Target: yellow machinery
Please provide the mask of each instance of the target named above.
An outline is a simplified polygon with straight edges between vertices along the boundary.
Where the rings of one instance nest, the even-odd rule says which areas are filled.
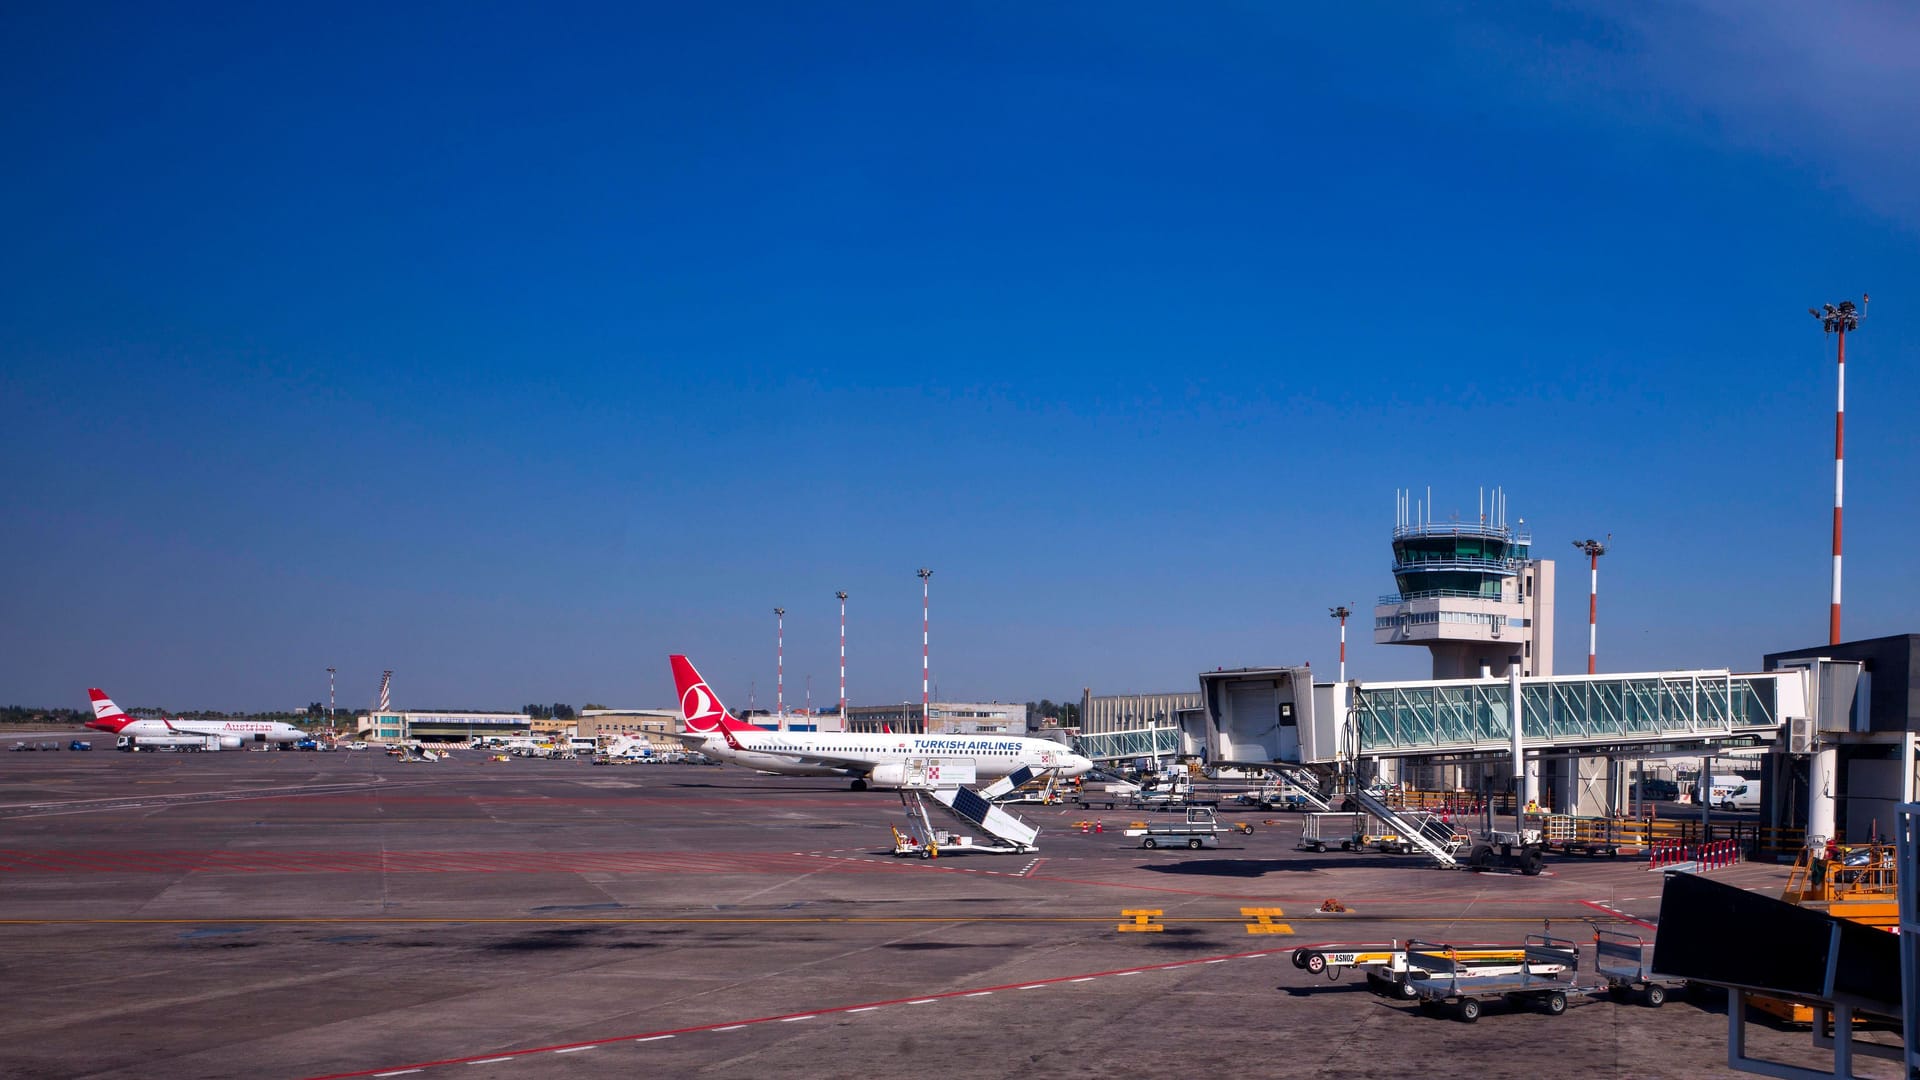
[[[1780,897],[1787,902],[1871,926],[1896,931],[1899,923],[1895,848],[1889,843],[1832,844],[1816,855],[1813,848],[1802,848]],[[1810,1007],[1756,995],[1750,999],[1755,1008],[1789,1022],[1810,1025],[1814,1013]]]

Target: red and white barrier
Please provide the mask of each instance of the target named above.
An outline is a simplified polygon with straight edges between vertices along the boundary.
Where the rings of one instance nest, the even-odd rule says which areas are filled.
[[[1717,841],[1702,845],[1689,845],[1679,840],[1663,839],[1653,841],[1650,846],[1649,870],[1678,868],[1687,863],[1686,868],[1707,871],[1734,865],[1739,861],[1739,842],[1732,839]]]

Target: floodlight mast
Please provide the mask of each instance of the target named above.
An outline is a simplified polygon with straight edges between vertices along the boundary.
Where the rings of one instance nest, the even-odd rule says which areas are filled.
[[[1841,639],[1843,484],[1844,474],[1845,350],[1846,336],[1849,331],[1857,330],[1869,299],[1864,292],[1858,310],[1849,299],[1837,304],[1825,304],[1819,309],[1810,308],[1808,313],[1821,320],[1824,332],[1837,335],[1837,389],[1835,455],[1835,492],[1832,529],[1832,557],[1830,599],[1830,644],[1839,644]]]
[[[1597,629],[1597,559],[1608,551],[1612,535],[1608,533],[1606,541],[1590,539],[1574,542],[1574,546],[1588,555],[1590,559],[1590,614],[1588,675],[1596,674]]]
[[[929,584],[933,571],[925,567],[917,569],[916,574],[923,583],[923,698],[922,729],[923,733],[931,733],[929,681],[930,668],[929,633]]]
[[[847,591],[841,590],[834,593],[840,604],[840,691],[839,714],[841,721],[842,730],[846,730],[846,602],[848,595]]]
[[[1330,616],[1339,620],[1340,632],[1339,663],[1339,681],[1345,683],[1346,643],[1346,621],[1353,614],[1349,607],[1343,605],[1329,609]]]
[[[776,658],[776,714],[784,718],[783,679],[784,630],[784,608],[778,607],[773,609],[776,616],[776,633],[777,637]]]

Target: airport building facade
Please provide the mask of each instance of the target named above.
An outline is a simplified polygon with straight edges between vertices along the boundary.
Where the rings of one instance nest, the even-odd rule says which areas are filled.
[[[532,730],[532,717],[525,713],[422,711],[378,711],[356,717],[356,738],[380,743],[419,742],[457,743],[492,737],[507,738],[529,736]]]
[[[879,733],[885,731],[906,734],[1000,734],[1025,735],[1029,731],[1026,704],[933,702],[928,714],[919,703],[904,702],[896,705],[866,706],[848,706],[845,730],[852,732]]]
[[[1181,723],[1181,713],[1196,713],[1203,706],[1200,692],[1172,692],[1108,695],[1094,695],[1091,688],[1083,688],[1079,730],[1086,734],[1094,734],[1135,730],[1158,726],[1172,726]]]
[[[584,710],[578,714],[574,732],[578,737],[598,739],[623,736],[645,740],[656,752],[685,749],[672,735],[679,730],[679,712],[673,709],[606,709],[602,710]]]

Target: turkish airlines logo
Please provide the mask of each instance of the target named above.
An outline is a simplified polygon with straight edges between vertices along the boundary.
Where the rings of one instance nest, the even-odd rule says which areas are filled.
[[[704,732],[718,729],[725,712],[704,682],[693,684],[686,690],[681,701],[684,722],[689,731]]]

